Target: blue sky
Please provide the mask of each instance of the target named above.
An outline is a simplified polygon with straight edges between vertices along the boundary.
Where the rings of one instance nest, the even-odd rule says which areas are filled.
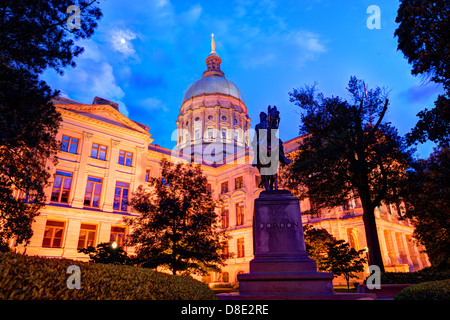
[[[118,102],[122,113],[132,119],[148,125],[155,143],[171,149],[175,143],[171,138],[185,91],[192,83],[200,78],[206,67],[205,60],[210,51],[210,35],[214,32],[217,52],[222,59],[221,69],[225,72],[225,77],[235,83],[244,95],[252,125],[258,123],[258,114],[270,105],[276,105],[281,113],[280,138],[285,141],[297,136],[299,123],[298,107],[289,102],[289,93],[292,89],[317,82],[319,90],[327,96],[337,95],[349,98],[346,88],[350,76],[354,75],[365,81],[367,87],[387,87],[390,91],[390,105],[387,117],[403,136],[417,121],[416,114],[425,107],[431,108],[441,88],[419,77],[413,77],[410,72],[411,68],[401,52],[397,51],[397,39],[393,36],[397,25],[395,21],[399,2],[391,0],[325,0],[291,1],[287,0],[201,1],[155,0],[145,1],[101,0],[100,4],[103,14],[93,38],[78,42],[86,51],[76,59],[77,68],[67,68],[62,77],[51,70],[45,72],[43,78],[52,88],[61,90],[63,96],[85,103],[91,103],[95,96]],[[377,5],[380,9],[381,29],[368,29],[367,24],[369,5]],[[432,151],[433,143],[418,146],[418,155],[425,158]]]

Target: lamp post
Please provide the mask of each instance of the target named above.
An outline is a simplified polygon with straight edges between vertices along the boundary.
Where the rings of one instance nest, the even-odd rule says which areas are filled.
[[[369,248],[366,246],[365,248],[364,246],[364,251],[365,251],[368,264],[369,266],[370,264],[369,258],[368,251],[369,253]]]
[[[116,249],[118,246],[117,242],[114,241],[111,245],[112,249]]]

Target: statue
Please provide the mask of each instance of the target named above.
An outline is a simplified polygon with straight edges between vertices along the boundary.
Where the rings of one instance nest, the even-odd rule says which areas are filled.
[[[211,34],[212,39],[211,40],[211,49],[212,47],[211,53],[216,53],[215,51],[215,47],[214,34]]]
[[[260,122],[255,127],[255,136],[252,142],[253,149],[255,150],[255,157],[252,165],[258,169],[261,175],[261,182],[258,187],[264,186],[266,191],[273,190],[278,190],[277,178],[278,164],[280,160],[283,165],[290,163],[290,160],[285,157],[283,143],[277,136],[280,119],[279,112],[275,105],[274,107],[268,106],[268,113],[262,112],[260,114]]]

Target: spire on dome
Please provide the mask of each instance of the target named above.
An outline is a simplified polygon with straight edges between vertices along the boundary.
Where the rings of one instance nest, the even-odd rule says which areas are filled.
[[[211,34],[212,39],[211,40],[211,49],[212,47],[211,53],[216,53],[215,48],[214,34]]]
[[[215,50],[215,45],[214,34],[211,34],[211,51],[207,58],[206,57],[207,70],[203,72],[203,77],[214,77],[218,76],[220,77],[224,77],[224,73],[220,70],[220,65],[222,61],[220,57],[218,55]]]

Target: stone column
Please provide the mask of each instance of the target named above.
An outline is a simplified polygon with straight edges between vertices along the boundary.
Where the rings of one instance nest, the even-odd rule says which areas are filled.
[[[75,219],[71,218],[66,222],[65,229],[64,251],[63,256],[66,258],[74,258],[78,256],[83,255],[77,252],[78,241],[80,232],[81,223],[81,219]]]
[[[120,141],[112,139],[111,142],[111,148],[110,152],[108,168],[106,177],[104,177],[103,186],[104,190],[102,190],[102,194],[104,195],[104,199],[101,199],[102,204],[101,206],[103,211],[109,212],[113,212],[113,207],[115,184],[115,174],[118,162]]]
[[[74,173],[74,179],[72,182],[72,187],[74,191],[74,194],[71,206],[75,208],[83,208],[84,204],[84,197],[86,188],[87,180],[86,170],[87,164],[87,159],[90,154],[91,144],[93,134],[88,132],[83,132],[83,141],[81,150],[80,154],[80,161]]]

